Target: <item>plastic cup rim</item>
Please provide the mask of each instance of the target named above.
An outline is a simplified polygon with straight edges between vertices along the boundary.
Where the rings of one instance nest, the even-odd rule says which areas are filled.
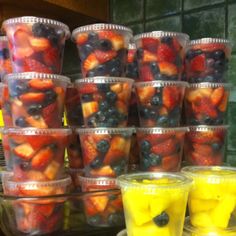
[[[79,175],[79,179],[82,185],[83,184],[93,184],[99,186],[104,186],[117,185],[117,181],[116,178],[103,177],[95,178],[80,176]]]
[[[176,132],[185,132],[189,131],[189,127],[188,126],[185,126],[181,127],[168,127],[170,128],[166,127],[136,127],[136,133],[140,133],[155,134],[160,134]]]
[[[188,87],[189,85],[189,83],[182,81],[166,81],[156,80],[154,81],[139,82],[135,82],[134,85],[136,87],[142,87],[151,86],[158,87],[173,86],[184,87]]]
[[[230,83],[216,83],[206,82],[203,82],[199,83],[190,83],[188,87],[191,89],[192,88],[211,88],[222,87],[229,88],[233,85]]]
[[[215,125],[209,126],[211,125],[197,125],[195,126],[189,126],[189,132],[194,131],[198,132],[202,132],[211,130],[215,131],[213,130],[226,130],[231,126],[227,125]]]
[[[91,77],[79,79],[75,80],[74,84],[77,85],[83,84],[86,83],[102,84],[103,83],[116,83],[123,82],[123,83],[127,82],[132,84],[134,83],[134,79],[123,77],[111,77],[101,76],[97,76],[95,77]]]
[[[78,128],[76,129],[76,133],[83,134],[114,134],[119,134],[126,133],[128,132],[131,136],[132,132],[133,134],[135,129],[134,127],[116,127],[112,128],[108,127],[109,128],[103,127],[105,128],[100,127],[98,128]]]

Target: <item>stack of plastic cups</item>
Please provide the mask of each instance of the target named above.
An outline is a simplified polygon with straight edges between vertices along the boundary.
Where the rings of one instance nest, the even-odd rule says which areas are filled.
[[[84,177],[80,177],[82,192],[90,191],[103,190],[108,192],[101,193],[101,196],[91,197],[84,199],[84,206],[88,224],[95,226],[117,226],[124,225],[123,209],[120,192],[115,192],[110,190],[117,188],[115,178],[127,172],[131,140],[133,129],[128,127],[128,113],[133,82],[133,80],[124,77],[126,64],[128,45],[132,36],[132,31],[128,28],[122,26],[110,24],[95,24],[77,28],[72,32],[72,37],[77,46],[79,55],[81,62],[81,68],[83,79],[75,81],[75,86],[77,87],[80,98],[84,123],[85,128],[79,128],[75,131],[79,134],[80,139],[84,169]]]
[[[62,23],[49,19],[33,17],[20,17],[7,20],[3,22],[3,29],[5,30],[8,40],[10,56],[13,69],[13,74],[9,74],[4,77],[4,81],[6,88],[3,93],[3,111],[5,126],[2,132],[6,164],[7,169],[13,173],[3,180],[3,189],[5,194],[9,195],[29,197],[36,196],[48,196],[65,193],[71,182],[71,178],[65,174],[64,163],[64,156],[71,130],[62,127],[62,121],[66,89],[70,82],[69,78],[60,75],[62,67],[63,53],[65,41],[70,35],[69,27]],[[61,228],[63,224],[63,209],[64,201],[56,202],[52,199],[46,199],[34,201],[30,200],[22,202],[18,201],[14,203],[13,210],[13,214],[19,234],[29,235],[50,233]]]

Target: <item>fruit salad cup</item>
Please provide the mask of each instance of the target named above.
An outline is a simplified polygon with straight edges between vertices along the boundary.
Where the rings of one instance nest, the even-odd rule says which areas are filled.
[[[147,173],[143,173],[131,174],[118,177],[118,185],[121,187],[122,197],[124,208],[126,224],[128,236],[160,235],[171,236],[182,236],[188,194],[191,184],[191,180],[184,176],[178,173]]]
[[[140,169],[144,171],[163,171],[174,172],[180,170],[185,134],[188,130],[188,127],[168,128],[161,128],[157,127],[155,128],[136,128],[137,137],[139,146],[140,156]]]
[[[83,192],[94,192],[94,194],[90,193],[89,197],[85,195],[83,199],[84,203],[85,214],[87,219],[88,224],[99,227],[105,227],[124,226],[125,222],[124,221],[124,215],[121,195],[120,190],[116,189],[118,188],[116,184],[116,179],[112,178],[89,178],[81,177],[81,184]],[[95,192],[99,190],[101,192]]]
[[[188,35],[182,33],[172,32],[156,31],[140,34],[134,37],[134,40],[137,47],[137,55],[139,70],[139,77],[141,81],[166,80],[176,81],[181,79],[182,74],[183,70],[184,50],[187,43],[188,43],[189,37]]]
[[[6,36],[0,36],[0,80],[2,80],[2,79],[5,74],[12,73],[12,67],[9,52],[8,45],[8,41]]]
[[[182,105],[185,91],[187,84],[186,82],[174,81],[152,81],[148,82],[141,82],[135,83],[136,93],[138,104],[139,118],[141,127],[153,127],[157,126],[162,127],[176,127],[180,125],[182,109]]]
[[[4,77],[8,85],[11,108],[12,117],[14,126],[21,127],[53,128],[57,128],[62,127],[62,122],[65,96],[66,92],[66,88],[70,81],[67,77],[56,75],[39,73],[32,72],[22,73],[10,74]]]
[[[186,163],[189,165],[212,166],[215,165],[222,165],[224,161],[225,148],[227,133],[228,126],[205,126],[191,126],[189,132],[186,133],[186,137],[184,145],[184,155]]]
[[[189,218],[190,217],[186,217],[185,221],[184,228],[183,236],[235,236],[236,234],[236,227],[230,227],[226,229],[214,228],[210,228],[212,227],[206,228],[196,227],[192,226]]]
[[[14,173],[14,181],[44,181],[55,180],[61,177],[64,171],[64,155],[65,149],[68,144],[69,135],[71,134],[71,130],[66,128],[54,129],[21,128],[5,128],[3,132],[4,135],[7,135],[8,140],[8,144],[10,148],[10,160],[5,160],[8,164],[8,169],[12,169]]]
[[[67,88],[66,92],[65,103],[65,107],[66,121],[68,126],[82,126],[83,124],[83,118],[81,105],[79,92],[77,88],[73,85],[75,84],[70,84]]]
[[[70,37],[70,32],[68,26],[60,22],[54,20],[29,16],[24,17],[12,18],[3,22],[3,30],[6,31],[9,43],[9,49],[11,57],[13,69],[14,73],[34,71],[37,72],[53,74],[60,74],[62,69],[62,63],[63,59],[64,51],[65,40]]]
[[[82,79],[76,81],[80,95],[81,100],[84,123],[85,127],[127,127],[129,105],[132,87],[133,81],[132,79],[113,77],[95,77],[93,78]]]
[[[187,49],[185,61],[186,67],[185,69],[188,82],[192,83],[207,82],[222,83],[226,82],[229,61],[231,54],[232,47],[229,40],[224,39],[210,38],[205,38],[191,41],[187,47]]]
[[[122,174],[126,173],[128,166],[129,156],[131,141],[132,134],[134,130],[133,128],[88,128],[84,129],[77,129],[78,134],[79,132],[83,158],[84,168],[86,177],[116,177]]]
[[[72,32],[72,37],[77,46],[79,55],[81,62],[81,69],[83,77],[106,76],[111,76],[120,77],[124,76],[126,63],[127,51],[129,41],[132,36],[132,30],[126,27],[118,25],[110,24],[93,24],[91,25],[83,26],[76,29]]]
[[[63,194],[66,192],[71,180],[69,177],[65,177],[65,178],[54,181],[38,182],[15,182],[10,179],[4,181],[4,194],[9,195],[16,196],[20,196],[27,197],[23,200],[19,200],[11,201],[9,208],[12,208],[11,214],[12,220],[16,222],[16,226],[19,233],[18,235],[22,235],[23,232],[25,236],[26,235],[42,235],[56,231],[63,227],[64,207],[64,198],[52,198],[51,195]],[[44,198],[40,198],[40,196],[46,196]],[[50,199],[46,197],[50,195]],[[35,196],[38,197],[31,198]]]
[[[226,118],[226,114],[229,96],[230,84],[216,83],[200,83],[196,84],[190,84],[186,90],[185,99],[185,112],[186,124],[191,125],[221,125],[225,123]]]
[[[193,166],[191,167],[185,167],[181,170],[185,175],[193,179],[194,183],[189,195],[188,205],[190,217],[191,224],[195,227],[212,228],[214,227],[224,229],[228,228],[230,226],[230,222],[236,220],[235,210],[236,202],[235,204],[236,192],[236,168],[227,167],[211,166]]]

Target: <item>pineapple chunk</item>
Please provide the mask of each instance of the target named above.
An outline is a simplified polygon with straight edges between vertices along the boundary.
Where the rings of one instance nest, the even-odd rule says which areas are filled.
[[[198,227],[210,227],[214,226],[214,225],[211,218],[209,214],[205,212],[201,212],[197,213],[190,215],[191,223],[193,226]]]
[[[190,198],[189,201],[189,206],[191,213],[196,213],[204,211],[208,211],[215,208],[219,201],[215,200],[205,200],[193,198]]]
[[[169,200],[167,195],[164,199],[164,197],[154,197],[150,199],[150,214],[152,218],[158,215],[159,215],[168,208],[170,203],[170,198]]]

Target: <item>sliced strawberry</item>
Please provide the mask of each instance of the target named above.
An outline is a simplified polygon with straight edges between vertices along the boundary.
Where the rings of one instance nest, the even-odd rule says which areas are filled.
[[[136,88],[137,94],[137,96],[140,102],[140,103],[144,104],[142,103],[146,103],[155,95],[156,89],[157,88],[150,86],[146,86],[148,87],[138,87]]]
[[[34,78],[36,79],[31,79],[28,83],[29,86],[34,89],[41,90],[47,90],[52,89],[54,85],[52,80],[50,79],[38,79]]]
[[[99,62],[95,54],[93,53],[91,53],[83,62],[83,69],[86,71],[92,70],[93,69],[99,65]]]
[[[181,160],[181,155],[179,153],[175,153],[175,154],[167,156],[164,156],[162,159],[162,169],[165,171],[174,171],[176,172],[180,170]]]
[[[94,101],[90,102],[82,103],[82,108],[83,116],[86,118],[95,113],[99,110],[99,106],[98,103],[99,102]]]
[[[18,46],[16,47],[26,48],[30,46],[29,38],[30,36],[28,32],[23,29],[19,29],[17,30],[16,30],[13,36],[14,40],[14,45]]]
[[[30,47],[20,47],[15,49],[14,49],[12,58],[14,62],[18,60],[22,60],[23,59],[25,60],[26,58],[31,56],[34,52],[34,50]]]
[[[211,146],[206,144],[200,144],[194,143],[193,145],[194,151],[201,155],[209,156],[213,154],[213,151]]]
[[[150,67],[148,64],[145,64],[140,66],[140,72],[139,70],[140,75],[140,79],[143,81],[153,81],[154,79],[154,77]]]
[[[98,169],[94,169],[90,171],[91,176],[98,177],[115,177],[116,175],[112,168],[111,169],[110,165],[105,165],[107,166],[104,166]]]
[[[154,63],[157,59],[157,55],[146,50],[144,50],[143,53],[143,59],[142,57],[143,63],[149,62],[153,62],[154,60]]]
[[[32,135],[27,135],[27,142],[31,145],[33,149],[37,150],[52,143],[53,141],[53,137],[52,137],[48,135],[36,135],[38,136]]]
[[[124,36],[117,33],[113,31],[100,31],[99,34],[99,39],[107,39],[111,41],[112,45],[114,50],[118,51],[119,49],[124,48],[125,42]]]
[[[157,49],[159,42],[158,38],[142,38],[142,48],[149,51],[153,53],[156,53],[157,51]]]
[[[98,91],[97,85],[92,83],[86,83],[79,87],[79,93],[82,94],[92,94]]]
[[[49,40],[46,38],[39,37],[41,38],[35,37],[30,37],[29,40],[31,46],[34,50],[35,51],[45,51],[50,48],[51,45]]]
[[[206,70],[206,59],[205,54],[201,54],[196,56],[190,61],[190,70],[194,72],[202,72]]]
[[[21,158],[25,160],[29,160],[32,159],[33,155],[34,155],[35,151],[29,143],[23,143],[23,144],[16,146],[13,150],[14,154]]]
[[[21,95],[19,96],[21,97],[19,97],[22,102],[27,104],[29,103],[33,104],[31,103],[40,103],[44,100],[45,96],[45,94],[43,93],[31,92],[27,92],[29,93],[25,93]]]
[[[201,132],[197,132],[191,131],[193,132],[187,133],[187,138],[188,138],[194,143],[204,144],[211,143],[216,141],[217,143],[218,139],[215,135],[215,132],[213,131]]]
[[[54,155],[54,154],[53,150],[49,147],[46,147],[42,149],[37,152],[33,157],[31,162],[31,166],[35,169],[39,169],[43,168],[50,162]]]
[[[82,150],[83,156],[84,165],[89,165],[98,155],[98,153],[96,149],[89,141],[85,139],[86,140],[81,141],[82,146]]]
[[[111,165],[113,163],[118,162],[118,161],[123,159],[125,158],[125,154],[124,151],[118,149],[112,150],[110,149],[105,156],[103,163],[106,165]]]
[[[166,61],[167,62],[173,63],[175,60],[176,56],[175,52],[171,47],[164,43],[163,43],[159,45],[157,52],[157,61],[160,62]]]
[[[180,91],[177,87],[171,86],[173,87],[164,87],[163,90],[162,97],[163,105],[170,110],[172,110],[176,105],[180,105],[181,96]]]
[[[44,120],[41,116],[39,117],[37,117],[29,116],[25,118],[26,121],[30,126],[40,128],[48,128],[48,127]]]
[[[224,95],[218,107],[218,108],[221,112],[225,112],[227,108],[228,102],[229,93],[230,92],[226,91],[225,90]]]
[[[106,52],[99,50],[95,50],[94,53],[96,57],[99,62],[100,63],[102,64],[108,61],[109,61],[115,57],[116,57],[117,53],[116,51],[111,51],[113,50],[108,51],[104,51]]]
[[[151,152],[157,155],[166,156],[167,156],[171,155],[177,151],[177,148],[176,141],[172,138],[155,145],[151,148]]]
[[[86,43],[88,39],[88,33],[78,33],[76,39],[76,44],[78,44],[80,46]]]
[[[196,152],[192,152],[190,157],[189,157],[191,162],[193,163],[191,164],[197,165],[208,166],[217,165],[221,165],[222,163],[222,157],[221,155],[215,156],[209,156],[200,154]]]
[[[24,71],[27,72],[34,71],[36,72],[47,73],[51,74],[53,71],[49,68],[40,62],[34,59],[30,58],[26,58],[24,61]]]
[[[52,128],[56,128],[61,126],[62,121],[60,116],[57,102],[56,102],[49,104],[49,105],[42,109],[42,116],[44,120],[48,127]]]
[[[175,64],[167,62],[160,62],[159,65],[159,67],[161,74],[166,74],[164,75],[171,76],[176,75],[178,74],[178,70]]]
[[[109,200],[107,195],[103,195],[105,196],[96,196],[90,197],[90,200],[98,212],[103,212],[106,208],[107,204]]]
[[[224,87],[219,87],[215,89],[214,89],[211,95],[211,101],[214,106],[218,106],[222,100],[222,99],[224,95]]]
[[[40,213],[47,217],[49,217],[53,212],[55,208],[55,203],[51,203],[49,204],[39,204],[35,206],[35,210],[39,211]]]
[[[59,67],[58,63],[60,63],[60,55],[58,49],[56,48],[50,47],[52,48],[50,48],[43,53],[43,59],[44,63],[48,66],[55,66],[55,64],[57,69]]]

